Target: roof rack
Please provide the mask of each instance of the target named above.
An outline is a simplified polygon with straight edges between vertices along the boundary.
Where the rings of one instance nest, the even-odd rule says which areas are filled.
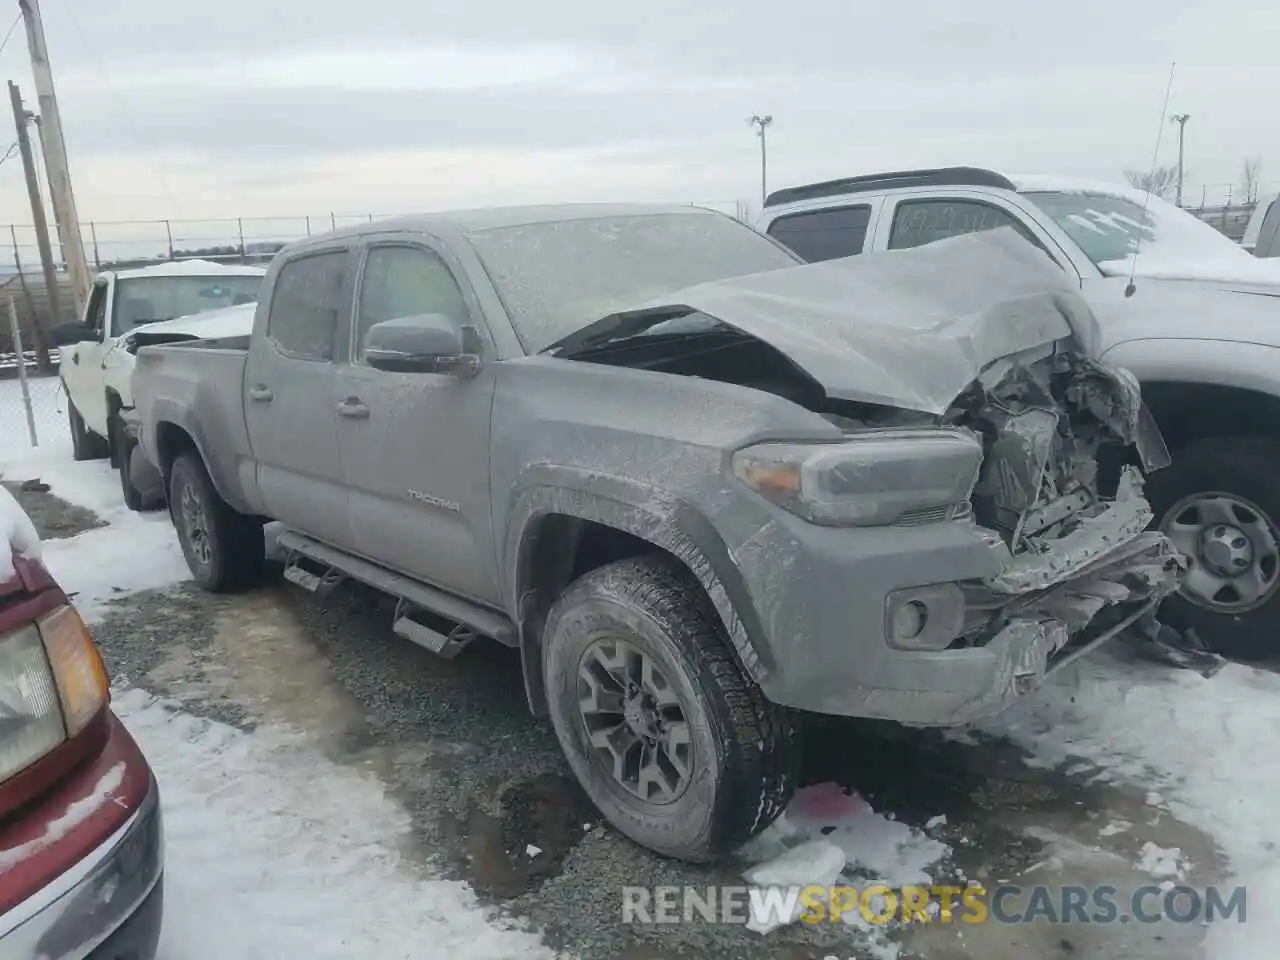
[[[855,193],[914,186],[983,186],[1016,191],[1016,185],[1001,174],[985,169],[973,167],[950,167],[882,173],[843,178],[781,189],[767,195],[764,206],[768,207],[797,201]]]

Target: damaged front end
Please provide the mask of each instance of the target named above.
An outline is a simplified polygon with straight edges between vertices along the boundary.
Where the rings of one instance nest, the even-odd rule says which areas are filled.
[[[1033,360],[1011,358],[994,365],[958,399],[944,417],[946,424],[969,429],[982,438],[984,458],[972,497],[974,521],[999,536],[1011,555],[1008,564],[983,580],[963,584],[966,612],[964,628],[952,649],[1015,641],[1008,681],[1023,693],[1035,686],[1046,670],[1093,647],[1141,617],[1177,588],[1186,562],[1162,533],[1148,531],[1153,513],[1142,493],[1142,472],[1123,455],[1131,449],[1143,470],[1154,471],[1170,464],[1168,451],[1131,375],[1072,352],[1057,351]],[[1108,478],[1099,463],[1119,464]]]

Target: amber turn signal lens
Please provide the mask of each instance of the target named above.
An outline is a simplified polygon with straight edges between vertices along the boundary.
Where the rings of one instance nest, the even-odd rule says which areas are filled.
[[[84,622],[74,607],[68,605],[60,608],[39,622],[38,626],[58,687],[68,737],[75,737],[109,701],[109,682],[105,665]]]
[[[801,489],[801,479],[800,472],[794,465],[758,462],[746,464],[741,478],[747,483],[761,493],[775,493],[798,494]]]

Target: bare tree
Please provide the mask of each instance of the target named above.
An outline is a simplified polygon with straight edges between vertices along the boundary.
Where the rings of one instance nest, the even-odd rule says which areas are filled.
[[[1255,157],[1244,160],[1242,174],[1242,187],[1244,194],[1244,202],[1248,204],[1257,204],[1261,177],[1262,161],[1260,157]]]
[[[1175,190],[1178,178],[1178,171],[1176,165],[1169,166],[1158,166],[1149,171],[1141,171],[1130,169],[1126,170],[1124,175],[1129,184],[1135,188],[1146,191],[1160,198],[1167,199]]]

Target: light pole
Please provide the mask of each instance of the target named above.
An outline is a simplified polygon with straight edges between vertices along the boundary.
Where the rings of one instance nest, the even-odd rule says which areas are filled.
[[[1177,123],[1179,127],[1178,142],[1178,159],[1176,193],[1176,205],[1181,207],[1183,194],[1184,164],[1184,137],[1185,125],[1190,118],[1190,114],[1173,114],[1170,119],[1172,123]]]
[[[754,114],[748,122],[757,129],[757,134],[760,138],[761,158],[761,200],[763,209],[767,196],[767,140],[766,129],[772,124],[774,119],[772,115],[759,116]]]

